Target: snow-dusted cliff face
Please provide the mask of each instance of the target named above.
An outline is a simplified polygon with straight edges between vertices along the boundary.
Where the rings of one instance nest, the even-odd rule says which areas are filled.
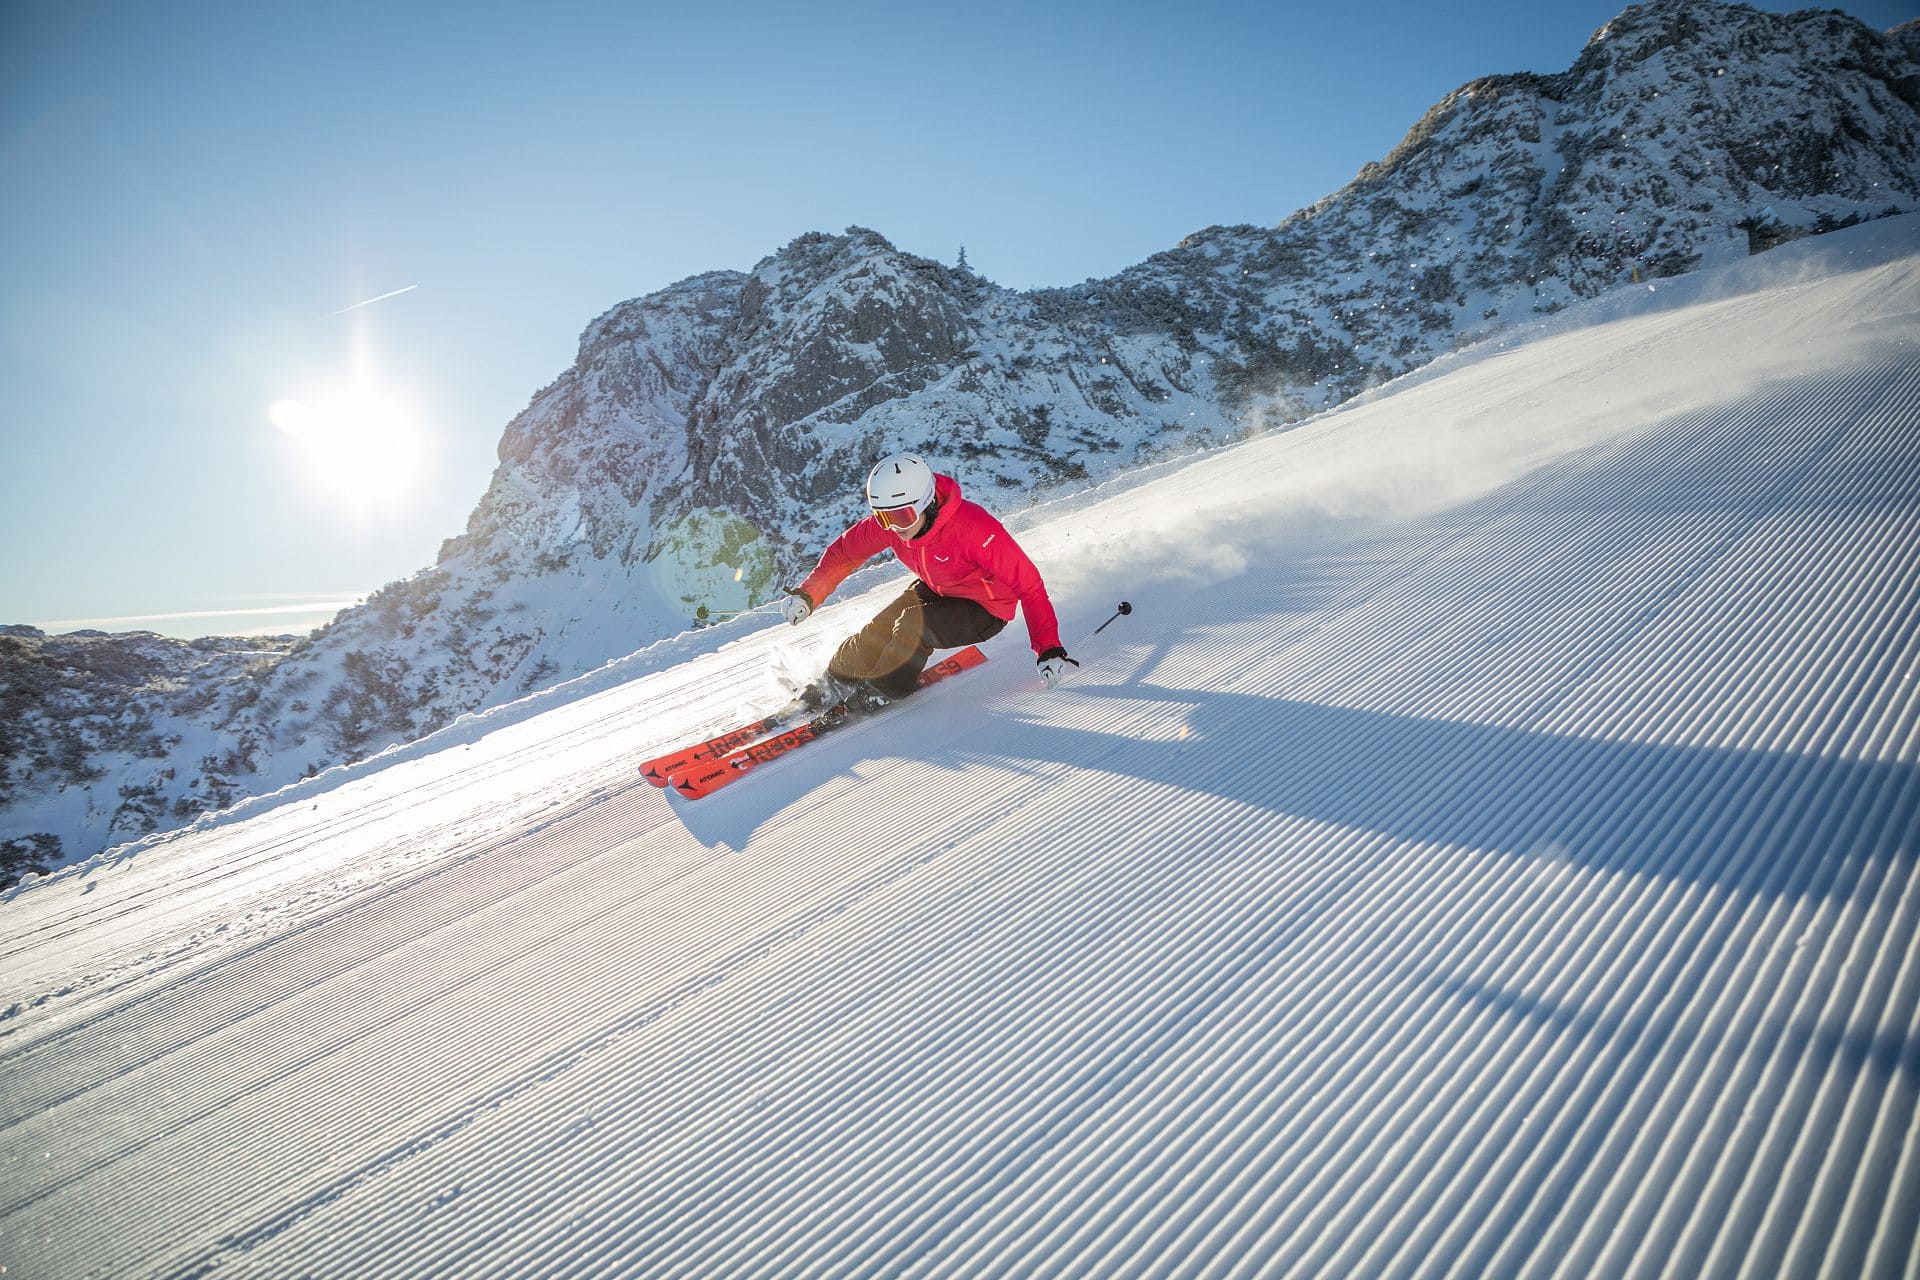
[[[1172,313],[1229,335],[1239,348],[1222,392],[1313,408],[1574,299],[1665,276],[1912,205],[1920,182],[1920,22],[1881,36],[1838,11],[1775,15],[1693,0],[1634,5],[1596,34],[1573,67],[1557,76],[1509,75],[1476,80],[1437,104],[1384,161],[1366,166],[1350,186],[1274,228],[1213,228],[1107,283],[1104,292],[1149,315]]]
[[[154,663],[146,683],[90,680],[59,642],[17,629],[0,658],[9,710],[0,750],[0,871],[70,859],[426,732],[684,629],[700,607],[733,610],[768,599],[859,511],[859,482],[873,459],[897,447],[921,451],[1002,513],[1149,460],[1297,420],[1484,336],[1525,325],[1576,300],[1763,249],[1782,240],[1920,206],[1920,22],[1882,35],[1835,11],[1777,16],[1706,0],[1660,0],[1626,9],[1560,76],[1505,75],[1472,82],[1434,107],[1397,148],[1340,192],[1273,227],[1211,228],[1111,279],[1024,294],[899,250],[869,229],[802,236],[746,273],[708,273],[614,308],[586,329],[577,360],[506,428],[492,485],[435,566],[384,590],[305,642],[210,666],[205,649]]]

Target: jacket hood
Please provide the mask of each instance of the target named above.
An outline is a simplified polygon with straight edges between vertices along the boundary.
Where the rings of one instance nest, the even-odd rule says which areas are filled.
[[[915,541],[933,534],[949,523],[955,514],[962,495],[961,487],[952,477],[936,472],[935,479],[935,497],[938,505],[933,522],[916,537]]]

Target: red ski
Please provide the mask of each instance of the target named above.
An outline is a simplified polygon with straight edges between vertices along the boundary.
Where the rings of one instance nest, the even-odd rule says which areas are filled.
[[[688,769],[702,762],[717,759],[772,732],[788,722],[788,718],[777,713],[730,732],[688,747],[682,748],[643,763],[639,767],[640,775],[657,787],[667,787],[670,773]]]
[[[815,717],[768,738],[716,754],[697,755],[718,738],[679,755],[688,762],[666,771],[666,786],[689,798],[700,798],[733,781],[757,765],[769,762],[818,737],[859,718],[842,703]],[[976,646],[968,646],[929,666],[920,677],[921,688],[985,663],[986,655]],[[736,738],[753,727],[724,737]],[[642,767],[643,775],[656,762]]]

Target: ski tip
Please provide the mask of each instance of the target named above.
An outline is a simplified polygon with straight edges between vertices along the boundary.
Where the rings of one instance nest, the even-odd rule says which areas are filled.
[[[676,775],[666,789],[668,793],[677,795],[687,800],[696,800],[709,796],[714,788],[702,784],[697,780]]]
[[[698,765],[673,771],[667,776],[666,789],[687,799],[698,799],[708,795],[745,770],[744,766],[726,767],[715,767],[711,764],[704,768]]]

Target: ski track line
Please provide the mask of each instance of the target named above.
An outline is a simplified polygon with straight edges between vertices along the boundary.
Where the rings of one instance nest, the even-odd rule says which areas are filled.
[[[657,795],[658,793],[656,792],[651,793]],[[651,789],[648,790],[651,791]]]
[[[295,829],[279,841],[262,844],[256,853],[236,862],[217,860],[202,870],[186,869],[176,878],[140,890],[135,900],[104,903],[90,911],[77,912],[59,922],[70,932],[102,924],[95,911],[132,909],[142,905],[140,898],[157,896],[172,897],[212,881],[227,881],[259,865],[271,866],[300,842],[310,838],[304,829]],[[418,806],[423,796],[417,792],[376,800],[351,814],[344,823],[346,835],[365,828],[381,826],[397,811]],[[456,772],[437,779],[425,792],[426,801],[471,785],[470,775]],[[128,861],[158,854],[170,841],[154,847],[130,846],[118,861]],[[525,763],[539,747],[531,745],[500,763],[494,773],[509,772],[515,763]],[[193,833],[190,828],[173,839]],[[0,951],[0,958],[14,954]],[[55,942],[64,934],[55,934]],[[34,941],[30,932],[26,940]]]
[[[213,859],[203,871],[190,870],[139,892],[130,900],[122,899],[64,917],[50,939],[37,938],[31,930],[20,936],[23,947],[60,939],[81,929],[96,928],[104,922],[93,912],[112,912],[107,920],[142,907],[148,897],[178,898],[208,882],[228,882],[257,867],[271,867],[311,838],[307,829],[300,827],[278,841],[255,845],[256,853],[237,861]],[[330,816],[325,821],[329,839],[388,824],[396,813],[422,808],[446,796],[476,788],[476,777],[470,769],[461,769],[437,778],[425,790],[413,790],[364,805],[344,821]],[[598,730],[630,732],[635,718],[629,689],[618,688],[595,697],[594,701],[612,703],[608,710],[591,718],[576,730],[583,734]],[[550,750],[546,741],[535,741],[487,762],[487,776],[512,776]],[[272,797],[256,797],[251,803],[263,806],[260,817],[277,817],[290,812],[293,805],[311,799],[306,797],[275,802]],[[118,861],[157,856],[171,844],[171,839],[153,847],[131,846]],[[740,670],[758,672],[765,660],[742,656]],[[17,954],[10,936],[0,939],[0,960]],[[656,740],[639,739],[644,744],[665,747],[671,734]],[[364,771],[342,783],[349,788],[365,779]],[[377,756],[357,767],[368,770],[377,760]],[[679,706],[668,691],[669,705]]]
[[[259,970],[250,957],[241,957],[205,976],[215,993],[236,979],[244,985],[239,1006],[222,1008],[221,1016],[149,1048],[139,1038],[139,1029],[109,1025],[100,1032],[123,1048],[138,1046],[140,1055],[130,1064],[117,1064],[106,1086],[110,1093],[142,1093],[146,1074],[175,1054],[201,1046],[203,1041],[227,1043],[229,1055],[246,1051],[258,1036],[249,1021],[264,1011],[300,1001],[311,1002],[331,985],[357,982],[362,969],[432,940],[436,933],[467,928],[471,916],[496,909],[549,878],[556,867],[529,860],[526,878],[503,887],[495,881],[473,902],[451,894],[435,901],[436,911],[423,918],[407,914],[404,903],[380,902],[377,914],[405,916],[397,933],[385,919],[371,943],[328,952],[339,966],[310,981],[306,974],[289,983],[269,976],[269,989],[263,996],[251,989]],[[322,1022],[326,1035],[283,1034],[273,1042],[281,1060],[254,1056],[249,1076],[222,1088],[219,1075],[188,1074],[197,1083],[184,1093],[171,1093],[167,1110],[188,1110],[156,1136],[178,1131],[278,1079],[289,1078],[358,1039],[392,1025],[464,984],[524,958],[517,952],[474,973],[441,975],[441,982],[422,982],[399,1007],[373,1002],[350,1005],[363,1024]],[[71,1162],[78,1161],[89,1123],[68,1121],[60,1108],[83,1095],[36,1099],[42,1110],[29,1118],[38,1127],[59,1126]],[[85,1177],[104,1164],[130,1154],[126,1136],[109,1124],[105,1138],[116,1146],[69,1172],[69,1181]],[[85,1116],[116,1115],[126,1108],[109,1101],[91,1100]],[[171,1019],[171,1009],[141,1012],[166,1025]],[[37,1200],[58,1187],[40,1187],[31,1196]],[[612,849],[594,856],[603,859],[619,852]],[[571,859],[578,851],[561,849]]]
[[[1778,1172],[1779,1182],[1762,1184],[1779,1188],[1766,1215],[1758,1217],[1748,1238],[1755,1242],[1744,1262],[1749,1271],[1797,1269],[1788,1257],[1796,1242],[1804,1251],[1810,1244],[1828,1255],[1827,1262],[1842,1273],[1861,1274],[1865,1241],[1858,1227],[1817,1243],[1805,1238],[1804,1217],[1794,1230],[1801,1240],[1783,1239],[1782,1225],[1788,1212],[1814,1205],[1827,1221],[1847,1221],[1838,1198],[1858,1189],[1853,1168],[1834,1164],[1829,1152],[1813,1153],[1805,1144],[1807,1119],[1803,1119],[1803,1130],[1790,1155],[1754,1161],[1743,1173],[1754,1182]],[[1813,1111],[1856,1110],[1864,1082],[1878,1071],[1859,1073],[1847,1098],[1817,1057],[1829,1048],[1815,1043],[1801,1049],[1788,1084],[1792,1095],[1810,1096],[1800,1107],[1783,1109],[1781,1119]],[[1851,1015],[1869,1004],[1876,1014],[1888,995],[1885,983],[1892,976],[1884,963],[1855,983],[1837,982],[1827,1005],[1843,1025],[1856,1025]],[[1870,1136],[1836,1119],[1833,1129],[1839,1151],[1867,1147]],[[1909,881],[1902,913],[1909,938],[1913,937],[1915,889]],[[1913,1109],[1910,1097],[1903,1106],[1910,1134]],[[1900,952],[1890,947],[1880,960],[1897,960]],[[1914,968],[1910,947],[1905,960],[1909,973]],[[1863,1052],[1869,1063],[1879,1052],[1869,1048]],[[1852,1056],[1843,1041],[1838,1052]],[[1817,1066],[1822,1073],[1817,1080],[1812,1074]],[[1846,1250],[1840,1257],[1833,1256],[1837,1248]]]
[[[322,867],[315,877],[288,883],[270,900],[283,928],[290,914],[325,919],[355,909],[390,892],[404,892],[409,886],[436,874],[433,864],[421,868],[421,856],[404,856],[399,866],[393,866],[393,854],[383,848],[357,860],[357,865],[378,867],[372,883],[354,883],[358,872],[337,866]],[[145,950],[119,964],[133,971],[116,980],[111,967],[93,976],[85,995],[95,1000],[120,994],[123,988],[149,986],[178,966],[188,966],[187,972],[207,963],[219,964],[222,954],[203,955],[210,927],[202,923],[208,911],[221,909],[232,899],[229,888],[214,905],[199,905],[190,895],[180,895],[178,907],[162,906],[163,914],[183,918],[171,944]],[[474,857],[476,850],[455,845],[449,853],[431,854],[431,859]],[[225,955],[252,945],[236,938],[219,949]],[[283,845],[282,856],[303,850],[301,841],[292,837]],[[36,1001],[77,994],[72,988],[44,993]],[[593,803],[600,796],[591,794],[572,802],[575,808]],[[493,839],[484,833],[475,842],[481,850]],[[544,809],[563,803],[550,797],[540,801]],[[294,903],[307,904],[296,913],[288,908]],[[416,844],[429,838],[425,833],[413,837]],[[142,909],[137,903],[127,908],[128,914]],[[72,1016],[83,1016],[77,1008]]]
[[[12,1046],[0,1058],[0,1064],[15,1072],[44,1054],[59,1053],[71,1068],[87,1061],[97,1044],[127,1037],[129,1020],[142,1018],[173,1029],[171,1045],[141,1042],[141,1054],[183,1047],[207,1029],[217,1030],[248,1014],[254,1006],[208,1002],[200,991],[218,989],[234,969],[255,967],[258,958],[292,954],[296,963],[310,963],[335,973],[343,958],[325,949],[309,959],[292,951],[291,943],[312,929],[324,931],[345,918],[362,914],[387,916],[402,912],[414,897],[435,898],[439,882],[469,862],[483,861],[492,866],[550,831],[561,830],[612,797],[593,793],[530,829],[518,829],[508,838],[489,832],[467,847],[456,846],[403,876],[329,901],[304,919],[285,924],[277,933],[232,949],[177,972],[165,972],[168,985],[150,993],[137,992],[112,1007],[90,1011],[79,1025],[54,1030],[39,1039]],[[282,983],[244,993],[244,999],[270,1003],[306,984],[307,973],[295,968]],[[478,903],[456,894],[434,906],[441,917],[454,918],[478,908]],[[17,1090],[9,1089],[7,1099],[42,1107],[52,1102]],[[527,884],[546,873],[543,867],[533,864],[524,868]],[[147,986],[152,973],[136,972],[126,982]],[[192,1020],[181,1020],[178,1009],[193,1008]],[[0,1117],[0,1132],[10,1123],[11,1111]],[[518,884],[499,889],[504,894],[512,893]]]
[[[550,793],[530,798],[530,813],[557,810],[547,820],[560,820],[573,810],[590,805],[609,795],[609,779],[618,779],[611,793],[617,793],[618,785],[627,783],[625,772],[616,766],[607,777],[593,777],[572,788],[573,798]],[[410,792],[407,807],[416,809],[448,793],[486,789],[488,780],[505,768],[534,757],[539,750],[537,745],[515,750],[507,765],[497,764],[483,775],[469,773],[441,780],[423,796],[420,791]],[[335,867],[322,868],[321,878],[334,889],[319,894],[319,907],[330,916],[341,909],[352,910],[355,905],[383,892],[380,877],[392,883],[393,870],[382,870],[371,890],[364,884],[349,894],[345,908],[339,906],[338,884],[343,878],[351,882],[354,874]],[[109,995],[127,985],[150,985],[165,968],[150,949],[135,959],[136,969],[125,981],[104,980],[98,973],[91,978],[91,996]],[[170,963],[179,964],[205,960],[199,953],[205,929],[194,925],[198,917],[191,895],[175,895],[189,923],[182,926],[183,940],[175,945]],[[593,727],[622,732],[633,716],[629,708],[617,707],[593,721]],[[281,856],[301,848],[305,833],[298,830],[280,841],[268,844],[270,855]],[[421,875],[434,875],[430,866],[423,873],[418,869],[419,857],[406,857],[399,870],[403,878],[397,887],[402,890]],[[281,908],[298,896],[314,896],[313,888],[300,889],[296,883],[271,900]],[[357,858],[358,866],[392,859],[392,855],[385,846]],[[381,807],[378,816],[383,818],[403,806],[393,803]],[[483,829],[476,842],[483,847],[493,839],[491,832]],[[409,839],[414,844],[431,837],[431,832],[414,832]],[[55,997],[74,995],[70,989],[48,993]],[[374,825],[371,821],[351,824],[354,829]],[[455,818],[455,822],[471,825],[471,818]],[[456,848],[451,856],[460,857],[468,851]],[[224,868],[232,865],[222,858],[216,862]],[[267,858],[252,860],[255,865],[265,862]],[[337,826],[328,835],[336,839]],[[415,863],[410,871],[403,863]],[[231,878],[225,873],[215,879]]]

